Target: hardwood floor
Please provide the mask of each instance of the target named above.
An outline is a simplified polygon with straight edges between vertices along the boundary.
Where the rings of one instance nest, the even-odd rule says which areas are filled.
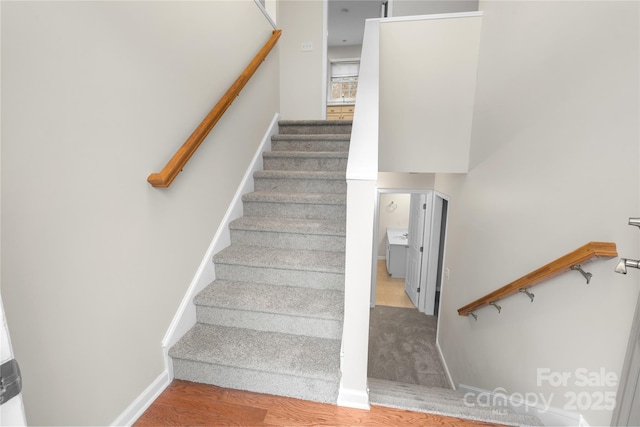
[[[376,305],[381,305],[408,308],[415,308],[415,307],[407,295],[404,289],[405,285],[405,279],[391,277],[386,270],[386,264],[385,260],[378,260],[377,263],[376,286]]]
[[[333,426],[484,426],[497,426],[493,424],[377,406],[372,406],[370,411],[347,408],[295,399],[236,390],[178,380],[174,380],[170,385],[133,425],[138,427],[151,426]]]

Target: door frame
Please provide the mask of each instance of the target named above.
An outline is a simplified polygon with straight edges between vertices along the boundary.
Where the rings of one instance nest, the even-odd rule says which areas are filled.
[[[375,307],[376,285],[377,275],[378,248],[380,220],[380,199],[382,194],[409,194],[432,193],[432,198],[439,197],[446,201],[447,207],[447,216],[450,211],[450,199],[447,195],[432,189],[422,189],[390,188],[378,188],[376,191],[376,198],[374,215],[373,248],[371,256],[372,260],[371,288],[370,297],[370,308]],[[449,220],[445,220],[444,234],[441,238],[444,243],[441,248],[442,265],[444,269],[446,253],[446,240],[448,232],[448,228]],[[444,271],[436,285],[440,285],[441,292],[444,285],[445,276]],[[422,299],[425,293],[421,293],[419,297],[421,305],[423,303]],[[437,311],[439,318],[440,309],[439,305]],[[441,298],[438,304],[441,305]]]
[[[637,302],[622,372],[620,376],[620,381],[616,396],[616,405],[612,417],[612,425],[621,426],[633,425],[629,422],[637,422],[637,420],[633,420],[634,414],[633,409],[639,399],[638,392],[640,384],[640,295]]]
[[[433,190],[431,197],[432,210],[430,217],[428,240],[424,239],[423,244],[429,246],[426,262],[430,264],[422,267],[422,274],[428,274],[425,283],[425,292],[421,292],[419,296],[419,305],[423,308],[427,309],[427,290],[431,284],[433,287],[433,296],[434,300],[439,286],[441,293],[445,274],[445,265],[446,241],[448,225],[449,197],[444,194],[437,191]],[[442,199],[441,213],[439,234],[437,243],[434,240],[434,227],[436,219],[438,215],[435,209],[437,204],[436,199],[438,198]],[[436,244],[438,253],[438,257],[434,259],[431,252],[434,248],[434,244]],[[439,304],[441,299],[438,299],[438,306],[434,306],[434,314],[439,314],[440,310]],[[436,272],[430,269],[435,266]],[[438,270],[440,270],[440,274],[438,277]],[[426,225],[424,232],[426,234]]]

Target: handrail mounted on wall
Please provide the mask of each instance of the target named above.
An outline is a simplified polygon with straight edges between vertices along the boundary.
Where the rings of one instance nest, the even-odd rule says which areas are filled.
[[[166,165],[160,173],[153,173],[148,176],[147,181],[154,187],[169,187],[172,182],[206,137],[226,111],[256,71],[261,63],[264,61],[278,40],[281,34],[282,30],[274,30],[271,37],[223,96]]]
[[[617,257],[617,252],[615,243],[605,242],[590,242],[579,248],[508,284],[484,296],[465,306],[458,309],[458,314],[462,316],[472,315],[477,320],[474,311],[485,306],[492,305],[500,312],[501,308],[496,301],[517,293],[524,293],[533,301],[534,295],[528,291],[529,288],[566,271],[575,270],[580,272],[586,279],[588,284],[592,275],[582,270],[581,265],[594,259],[601,258],[607,259]]]

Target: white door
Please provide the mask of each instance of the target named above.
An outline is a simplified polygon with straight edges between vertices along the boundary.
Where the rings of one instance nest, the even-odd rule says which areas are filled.
[[[440,250],[443,215],[443,206],[444,200],[440,197],[436,196],[432,198],[430,196],[428,204],[432,204],[433,208],[427,211],[425,227],[423,261],[427,265],[423,269],[423,278],[421,286],[420,303],[419,307],[420,311],[428,315],[435,315],[435,300],[438,282],[439,263],[441,259]]]
[[[427,218],[427,214],[430,210],[427,194],[423,193],[411,194],[410,203],[408,237],[407,264],[405,283],[405,290],[414,305],[419,309],[419,294],[421,290],[421,284],[423,280],[423,270],[426,265],[423,265],[423,251],[426,249],[423,244],[424,240],[425,226]]]
[[[1,425],[12,426],[26,426],[26,421],[21,393],[6,401],[0,405],[0,419]],[[10,365],[7,363],[13,359],[13,355],[7,323],[5,318],[1,295],[0,297],[0,312],[2,320],[0,335],[0,365],[3,365],[2,376],[6,375],[7,370],[3,368]],[[3,389],[1,392],[6,397]],[[6,380],[3,377],[3,382]]]

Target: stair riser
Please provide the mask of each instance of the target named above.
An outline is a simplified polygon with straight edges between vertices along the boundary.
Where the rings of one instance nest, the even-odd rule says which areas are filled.
[[[291,397],[306,400],[333,404],[337,403],[338,389],[338,379],[331,381],[319,379],[297,377],[273,373],[231,367],[178,359],[173,359],[174,371],[175,378],[190,381],[214,385],[221,387]]]
[[[321,289],[344,290],[344,274],[312,271],[292,270],[273,268],[253,267],[241,265],[227,264],[222,264],[216,261],[215,266],[216,278],[223,280],[231,280],[261,283],[275,285],[283,285],[314,288]]]
[[[250,311],[237,310],[214,307],[196,306],[197,312],[197,321],[201,323],[233,327],[245,328],[264,331],[287,333],[289,334],[333,339],[340,340],[342,333],[342,320],[336,320],[285,315],[279,314]]]
[[[243,205],[244,211],[244,215],[253,217],[260,216],[274,218],[300,219],[342,220],[346,222],[346,206],[341,204],[306,204],[261,202],[245,201]]]
[[[346,123],[341,123],[326,125],[279,125],[279,133],[283,135],[293,135],[291,134],[304,135],[329,134],[347,134],[351,133],[352,123],[344,122]]]
[[[329,251],[344,252],[345,248],[345,236],[339,236],[318,235],[276,232],[271,232],[247,230],[231,230],[231,244],[235,245],[256,246],[272,248],[291,249]]]
[[[294,193],[346,193],[347,187],[346,180],[301,179],[260,178],[259,178],[254,178],[255,191],[293,192]]]
[[[306,171],[346,171],[347,165],[347,158],[314,158],[278,157],[267,157],[263,159],[264,170]]]
[[[273,140],[271,150],[274,151],[298,151],[311,152],[315,151],[328,152],[348,152],[350,144],[348,140],[344,141],[329,141],[331,140],[324,141],[282,140]]]

